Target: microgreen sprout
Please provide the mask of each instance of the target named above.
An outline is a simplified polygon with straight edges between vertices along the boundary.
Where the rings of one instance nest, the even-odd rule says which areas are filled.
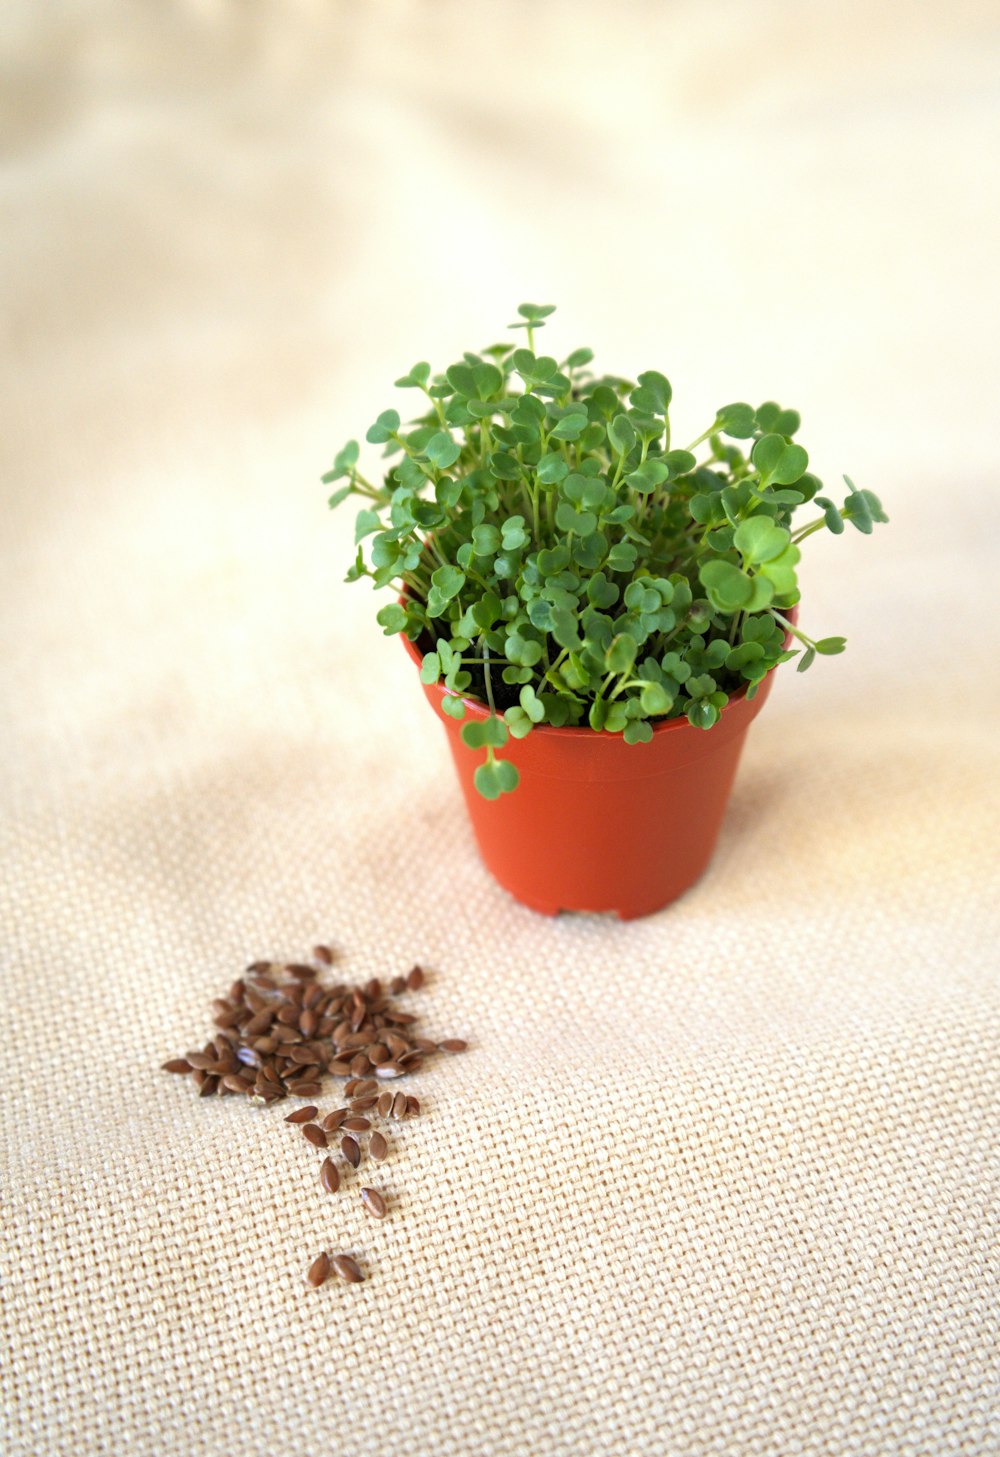
[[[395,383],[423,398],[416,417],[404,427],[397,409],[385,409],[366,433],[368,443],[385,447],[380,479],[361,474],[357,440],[345,445],[322,480],[338,484],[329,505],[360,497],[350,581],[366,578],[397,596],[376,614],[386,635],[403,633],[423,651],[421,680],[443,685],[442,709],[454,718],[465,717],[463,697],[484,703],[489,715],[463,725],[463,741],[486,754],[474,777],[478,791],[490,800],[517,787],[517,770],[497,752],[538,725],[581,726],[622,735],[628,745],[648,742],[658,721],[683,716],[696,728],[712,729],[733,693],[753,696],[773,666],[799,655],[799,671],[845,647],[843,637],[812,638],[787,616],[799,600],[797,570],[802,542],[821,529],[841,534],[847,522],[866,535],[887,518],[876,495],[844,477],[849,492],[839,507],[824,491],[796,437],[800,415],[775,403],[728,403],[684,449],[671,445],[671,383],[655,369],[630,380],[594,374],[590,349],[576,349],[562,359],[536,351],[535,340],[554,308],[522,303],[512,329],[525,330],[527,347],[504,342],[466,355],[438,375],[420,361]],[[791,517],[808,502],[821,514],[794,527]]]

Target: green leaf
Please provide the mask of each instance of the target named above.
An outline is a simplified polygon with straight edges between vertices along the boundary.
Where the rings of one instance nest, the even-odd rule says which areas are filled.
[[[448,368],[446,372],[446,378],[457,394],[466,398],[477,397],[478,393],[476,379],[472,368],[467,364],[457,364]]]
[[[350,484],[340,488],[329,497],[328,502],[328,507],[334,509],[341,504],[353,491],[353,486]]]
[[[500,549],[500,531],[493,525],[484,523],[474,527],[472,534],[472,543],[475,554],[479,556],[489,556],[494,554]]]
[[[427,441],[423,452],[435,467],[440,470],[446,469],[455,463],[461,453],[461,447],[447,431],[438,431]]]
[[[444,602],[451,600],[460,592],[466,581],[465,573],[453,566],[447,565],[436,569],[432,575],[431,580],[432,584]]]
[[[756,430],[755,412],[752,406],[741,401],[721,407],[716,413],[716,429],[732,438],[742,439],[751,437]]]
[[[649,458],[625,477],[626,483],[634,490],[641,494],[646,495],[651,493],[668,478],[669,472],[668,466],[661,460],[656,458]]]
[[[408,618],[405,610],[400,603],[390,603],[380,609],[376,616],[377,622],[384,628],[386,636],[396,634],[406,629]]]
[[[749,576],[738,567],[723,560],[715,560],[704,563],[699,572],[699,578],[706,589],[710,601],[716,609],[727,614],[737,611],[749,602],[753,594],[753,584]]]
[[[599,609],[605,609],[615,604],[619,597],[619,588],[607,579],[604,571],[598,571],[591,577],[586,589],[588,600],[593,606]]]
[[[538,463],[536,470],[538,480],[544,484],[555,484],[563,480],[569,472],[569,467],[567,462],[561,454],[555,453],[550,453],[542,456]]]
[[[355,525],[355,544],[359,543],[366,536],[379,529],[382,524],[378,513],[369,509],[362,509],[357,515]]]
[[[545,716],[545,708],[537,696],[534,689],[531,685],[526,685],[521,688],[519,698],[521,707],[533,723],[539,723],[543,721]]]
[[[397,388],[424,388],[430,375],[431,365],[423,361],[414,365],[407,375],[401,377],[394,382]]]
[[[846,638],[836,636],[826,638],[816,641],[813,645],[817,654],[828,656],[837,655],[843,652],[846,646]]]
[[[570,369],[580,368],[591,362],[594,358],[593,351],[588,348],[581,348],[574,351],[567,357],[566,364]]]
[[[513,764],[506,760],[489,760],[478,767],[474,776],[474,785],[479,794],[488,800],[496,800],[501,794],[512,792],[520,782],[518,772]]]
[[[625,414],[618,414],[612,419],[607,428],[608,438],[614,450],[620,455],[626,455],[635,444],[636,436],[632,423]]]
[[[653,735],[652,726],[645,721],[633,720],[626,724],[623,733],[625,743],[631,745],[651,742]]]
[[[641,706],[644,712],[650,715],[660,715],[668,713],[672,709],[674,700],[660,683],[650,682],[642,690],[640,697]]]
[[[472,367],[472,373],[475,387],[481,401],[489,400],[499,391],[503,384],[503,374],[495,365],[488,363],[480,363]]]
[[[635,637],[631,633],[623,632],[615,637],[605,654],[605,666],[608,672],[619,674],[627,672],[634,664],[637,653],[637,645]]]
[[[366,434],[367,441],[371,443],[381,443],[389,440],[398,429],[400,422],[400,417],[397,411],[390,409],[381,413],[375,423],[369,429]]]
[[[826,497],[817,495],[814,502],[822,508],[826,526],[835,535],[842,534],[845,528],[844,520],[839,509],[832,500]]]
[[[556,311],[556,305],[538,305],[527,303],[523,303],[518,306],[517,312],[523,318],[533,323],[549,316]]]
[[[751,453],[751,461],[760,473],[763,484],[791,485],[803,475],[808,464],[808,454],[801,446],[787,442],[780,434],[769,434],[761,437],[755,444]]]
[[[809,647],[801,656],[797,665],[797,672],[805,672],[811,665],[815,658],[816,654],[814,648]]]
[[[673,480],[679,476],[688,473],[696,467],[696,459],[693,454],[685,450],[676,449],[666,453],[662,459],[668,470],[668,479]]]
[[[770,580],[773,585],[775,594],[782,596],[797,591],[795,567],[800,558],[798,546],[791,544],[779,556],[760,565],[759,575]]]
[[[331,469],[322,476],[323,483],[329,484],[349,473],[358,460],[359,448],[357,440],[350,440],[336,455]]]
[[[518,739],[526,737],[533,727],[533,721],[519,705],[513,705],[504,712],[504,719],[513,738]]]
[[[461,720],[465,716],[466,706],[462,699],[456,695],[444,693],[441,698],[441,708],[444,713],[457,720]]]
[[[638,375],[638,385],[644,390],[650,392],[656,403],[656,413],[661,414],[665,413],[672,399],[672,388],[670,383],[664,375],[656,371],[646,371]]]
[[[423,683],[429,685],[437,682],[441,674],[440,661],[438,653],[431,652],[424,655],[420,670],[420,678]]]
[[[790,533],[784,528],[776,526],[770,517],[754,515],[741,522],[734,533],[734,545],[751,563],[758,564],[774,559],[784,551],[790,540]]]
[[[491,713],[486,719],[472,721],[464,725],[461,731],[462,740],[470,749],[487,748],[501,748],[506,744],[508,737],[507,729],[502,719]]]

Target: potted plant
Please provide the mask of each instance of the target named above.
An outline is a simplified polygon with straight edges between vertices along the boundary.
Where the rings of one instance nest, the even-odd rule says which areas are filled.
[[[395,383],[423,397],[417,418],[404,428],[395,409],[382,412],[365,437],[383,448],[387,464],[380,476],[361,473],[357,441],[345,445],[322,480],[339,484],[329,505],[360,497],[355,558],[346,579],[368,579],[394,596],[376,615],[386,635],[401,634],[429,699],[445,726],[483,859],[502,885],[537,910],[611,910],[630,918],[661,908],[698,879],[712,855],[748,726],[766,699],[775,666],[798,655],[798,670],[844,649],[843,637],[810,638],[797,622],[799,547],[818,529],[841,533],[847,521],[865,534],[887,519],[875,494],[851,483],[841,507],[827,496],[796,439],[800,415],[775,403],[725,405],[683,449],[671,440],[671,383],[655,370],[631,380],[591,371],[592,351],[577,348],[561,360],[536,351],[535,338],[554,308],[523,304],[513,328],[525,331],[524,347],[503,343],[469,354],[437,375],[422,361]],[[791,519],[808,502],[816,509],[801,526]]]

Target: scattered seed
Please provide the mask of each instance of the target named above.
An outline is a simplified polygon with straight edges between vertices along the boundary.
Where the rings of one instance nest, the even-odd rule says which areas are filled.
[[[375,1107],[377,1100],[374,1096],[370,1095],[365,1097],[353,1099],[350,1104],[350,1113],[364,1113]]]
[[[349,1109],[341,1108],[332,1112],[325,1117],[321,1126],[328,1133],[335,1131],[341,1126],[348,1114]]]
[[[318,1108],[314,1105],[306,1105],[296,1110],[287,1116],[284,1121],[295,1124],[306,1123],[310,1123],[318,1112]]]
[[[395,996],[404,992],[407,988],[407,981],[405,977],[401,976],[395,976],[390,983],[390,993]]]
[[[331,1264],[334,1272],[339,1278],[349,1283],[361,1283],[365,1278],[355,1260],[349,1256],[341,1254],[333,1257]]]
[[[401,1078],[405,1070],[394,1062],[381,1062],[375,1070],[375,1076],[378,1078]]]
[[[367,1213],[377,1219],[384,1219],[388,1211],[386,1201],[378,1191],[369,1187],[364,1187],[360,1192],[361,1199]]]
[[[401,1120],[405,1115],[407,1104],[407,1095],[399,1091],[394,1097],[391,1115],[394,1120]]]
[[[346,1062],[339,1060],[335,1060],[330,1063],[328,1070],[331,1075],[339,1077],[348,1077],[351,1072],[350,1065]]]
[[[383,1161],[386,1157],[388,1152],[388,1143],[384,1135],[380,1132],[376,1131],[371,1136],[369,1140],[368,1150],[369,1156],[379,1162]]]
[[[307,1273],[307,1280],[310,1286],[317,1288],[321,1286],[329,1276],[331,1265],[330,1261],[326,1253],[321,1253],[310,1267]],[[339,1260],[344,1257],[335,1257]],[[344,1276],[340,1278],[348,1278]]]
[[[253,1079],[242,1077],[236,1074],[230,1074],[222,1077],[222,1083],[225,1088],[234,1093],[247,1093],[253,1086]]]
[[[466,1041],[459,1039],[448,1039],[438,1043],[438,1048],[442,1051],[450,1053],[460,1053],[466,1051],[468,1046]]]
[[[370,1127],[370,1121],[364,1117],[356,1116],[352,1116],[344,1120],[342,1127],[352,1133],[359,1132],[366,1132]]]
[[[330,947],[326,945],[318,945],[313,948],[312,954],[314,959],[328,966],[333,963],[333,953]]]
[[[388,1091],[384,1091],[378,1098],[376,1106],[377,1111],[380,1117],[385,1118],[389,1115],[393,1104],[393,1094]]]
[[[307,1081],[297,1080],[288,1083],[287,1088],[288,1092],[295,1096],[304,1097],[315,1097],[320,1095],[322,1091],[320,1084],[313,1081]]]
[[[410,971],[406,978],[406,984],[408,989],[412,991],[420,990],[424,983],[424,973],[422,969],[419,965],[415,965]]]
[[[169,1060],[163,1064],[161,1069],[169,1073],[183,1075],[191,1073],[193,1069],[189,1061],[185,1058],[178,1058]]]
[[[340,1180],[338,1171],[331,1158],[327,1156],[322,1163],[320,1173],[320,1180],[323,1187],[329,1193],[336,1193],[339,1187]]]
[[[327,1147],[327,1136],[321,1127],[313,1123],[308,1123],[303,1126],[301,1131],[304,1137],[313,1145],[318,1148],[323,1148]]]
[[[357,1097],[365,1097],[377,1092],[378,1088],[378,1084],[374,1079],[366,1078],[358,1081],[353,1090],[352,1096]]]
[[[345,1135],[341,1140],[340,1149],[344,1158],[355,1170],[359,1167],[361,1160],[361,1149],[356,1139],[349,1135]]]
[[[418,1116],[420,1112],[420,1104],[419,1099],[411,1095],[407,1095],[406,1102],[406,1117]]]

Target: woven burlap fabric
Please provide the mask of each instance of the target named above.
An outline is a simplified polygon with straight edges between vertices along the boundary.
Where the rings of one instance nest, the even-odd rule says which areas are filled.
[[[931,1457],[998,1453],[998,937],[994,473],[982,441],[995,413],[994,29],[987,6],[289,5],[188,6],[6,7],[3,106],[3,368],[2,937],[10,1053],[3,1073],[3,1450],[12,1457],[185,1453],[203,1457],[403,1451],[425,1457]],[[558,352],[586,342],[611,369],[663,368],[675,378],[680,436],[722,399],[773,396],[802,408],[817,470],[880,490],[894,521],[874,537],[809,543],[803,624],[851,639],[846,657],[782,676],[750,739],[714,866],[683,902],[644,922],[534,917],[492,884],[477,861],[441,735],[397,643],[379,636],[368,589],[342,586],[352,521],[327,515],[318,476],[334,450],[393,400],[390,381],[421,356],[441,364],[497,336],[520,298],[561,304],[545,343]],[[210,1002],[252,958],[301,957],[321,938],[336,945],[345,979],[430,968],[418,1005],[431,1033],[467,1037],[469,1053],[428,1066],[415,1082],[427,1115],[403,1127],[375,1182],[393,1203],[383,1226],[362,1215],[354,1180],[334,1199],[319,1190],[319,1157],[275,1111],[204,1099],[158,1065],[206,1038]],[[353,1251],[368,1281],[307,1290],[304,1270],[321,1249]]]

